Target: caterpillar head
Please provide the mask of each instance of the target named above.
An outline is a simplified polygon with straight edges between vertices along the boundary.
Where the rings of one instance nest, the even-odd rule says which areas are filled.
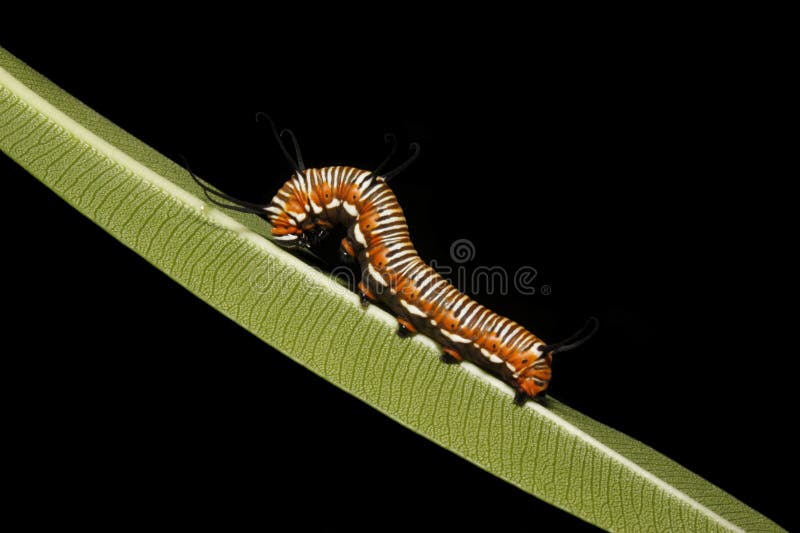
[[[298,224],[296,219],[291,212],[281,209],[274,212],[268,212],[267,218],[272,226],[271,232],[275,242],[285,247],[305,246],[308,240],[302,227]]]
[[[534,397],[541,395],[547,390],[552,374],[551,366],[552,362],[552,353],[541,354],[538,350],[542,344],[537,343],[523,355],[523,359],[527,359],[534,362],[528,364],[528,365],[518,378],[519,387],[529,396]]]
[[[272,230],[273,239],[282,246],[288,248],[295,248],[310,249],[320,243],[328,236],[330,228],[325,224],[315,223],[310,221],[303,224],[299,224],[290,216],[276,215],[272,217],[268,217],[273,227]]]

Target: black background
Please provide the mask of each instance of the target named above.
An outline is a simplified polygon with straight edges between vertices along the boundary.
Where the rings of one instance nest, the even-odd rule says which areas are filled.
[[[444,33],[440,24],[409,26],[389,36],[379,28],[330,25],[311,28],[281,19],[198,26],[144,17],[76,31],[52,28],[47,42],[24,30],[3,35],[2,45],[93,108],[169,157],[186,154],[195,170],[222,189],[254,201],[269,200],[290,171],[253,113],[264,110],[298,135],[308,165],[348,164],[369,169],[384,158],[383,132],[423,145],[420,160],[393,182],[421,256],[454,266],[448,248],[457,238],[473,241],[478,256],[466,265],[533,266],[552,295],[478,295],[478,299],[551,341],[571,334],[590,315],[601,319],[601,332],[587,345],[556,360],[551,392],[563,402],[652,446],[789,528],[789,471],[794,470],[789,360],[794,356],[786,251],[790,244],[783,190],[760,141],[770,129],[760,122],[765,102],[748,90],[746,49],[667,32],[655,39],[639,35],[535,38],[536,28],[516,28],[495,38],[470,28]],[[536,500],[396,424],[287,359],[218,314],[82,217],[4,156],[2,160],[12,258],[5,304],[13,315],[8,333],[23,345],[12,351],[24,366],[14,377],[22,387],[11,408],[24,415],[15,436],[30,474],[19,493],[47,495],[59,514],[100,520],[104,509],[117,521],[150,520],[162,512],[168,521],[287,523],[333,530],[402,527],[472,529],[484,524],[592,529],[579,520]]]

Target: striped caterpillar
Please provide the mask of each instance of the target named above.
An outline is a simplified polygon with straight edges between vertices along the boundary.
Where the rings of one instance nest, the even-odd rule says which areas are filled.
[[[462,293],[423,261],[414,249],[403,212],[387,181],[406,168],[418,156],[419,146],[412,142],[413,155],[404,163],[390,172],[380,173],[392,156],[395,148],[374,172],[346,166],[305,168],[296,138],[290,130],[278,132],[269,116],[260,112],[257,117],[268,121],[284,156],[294,169],[292,177],[282,186],[269,204],[263,205],[242,201],[212,188],[192,174],[211,202],[226,208],[257,214],[271,223],[273,239],[283,247],[309,249],[337,225],[342,225],[348,230],[339,247],[342,259],[358,265],[362,275],[357,289],[365,306],[371,303],[383,304],[398,320],[398,335],[404,337],[418,333],[428,336],[442,347],[442,361],[446,363],[472,362],[511,385],[516,392],[515,403],[522,404],[530,398],[543,402],[550,380],[553,355],[576,347],[586,341],[598,328],[594,318],[578,333],[560,342],[548,344],[515,322],[493,312]],[[287,133],[294,145],[295,157],[290,154],[282,138]]]

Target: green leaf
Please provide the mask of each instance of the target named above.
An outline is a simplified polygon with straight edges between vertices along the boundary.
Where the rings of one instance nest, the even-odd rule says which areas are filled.
[[[616,531],[668,530],[711,531],[778,531],[780,527],[713,485],[641,443],[584,416],[553,399],[549,408],[530,403],[521,409],[512,404],[510,388],[468,364],[453,366],[439,364],[439,350],[428,338],[397,339],[394,319],[373,306],[365,313],[354,294],[262,237],[264,221],[248,215],[222,212],[203,200],[198,188],[182,168],[101,117],[0,48],[0,148],[72,206],[194,294],[296,361],[402,424],[525,491],[600,527]]]

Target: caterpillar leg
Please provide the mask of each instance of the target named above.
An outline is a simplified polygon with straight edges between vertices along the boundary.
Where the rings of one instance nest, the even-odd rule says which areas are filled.
[[[461,356],[458,352],[451,348],[443,348],[443,352],[440,356],[441,361],[446,364],[458,364],[463,360]]]
[[[516,392],[513,400],[516,405],[521,406],[525,404],[528,400],[530,398],[526,392],[517,390]]]
[[[348,238],[344,237],[341,242],[339,252],[339,257],[342,263],[350,264],[354,264],[356,261],[356,255],[353,246]]]
[[[398,336],[402,338],[406,338],[412,335],[417,333],[417,329],[408,321],[402,318],[397,317],[398,324],[398,328],[397,332]]]
[[[366,308],[369,306],[370,302],[374,302],[378,300],[377,299],[373,292],[369,289],[363,281],[358,282],[358,291],[361,301],[362,306]]]
[[[537,403],[541,405],[546,407],[548,405],[548,401],[546,397],[546,392],[542,392],[538,395],[531,397],[524,391],[519,390],[515,392],[514,402],[516,405],[521,406],[525,404],[528,400],[532,400]]]

